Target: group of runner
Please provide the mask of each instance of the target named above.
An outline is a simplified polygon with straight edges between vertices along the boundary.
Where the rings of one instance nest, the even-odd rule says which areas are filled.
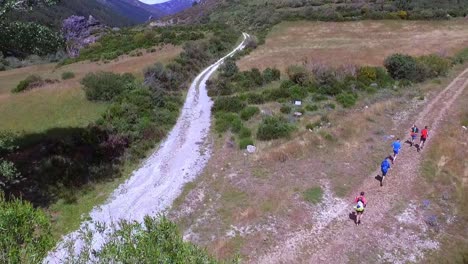
[[[393,155],[389,155],[382,161],[381,166],[381,171],[382,173],[380,181],[380,186],[383,186],[384,180],[388,172],[393,164],[394,164],[402,146],[400,138],[397,138],[392,144],[393,151]],[[356,212],[355,225],[361,225],[361,219],[367,204],[367,201],[365,197],[365,192],[361,192],[359,196],[356,197],[354,201],[355,204],[354,208]],[[421,132],[419,144],[416,144],[415,146],[418,152],[422,150],[426,141],[428,137],[428,126],[425,127]],[[419,129],[416,125],[412,125],[410,132],[410,140],[407,141],[410,145],[411,148],[414,144],[414,142],[417,138],[419,133]]]

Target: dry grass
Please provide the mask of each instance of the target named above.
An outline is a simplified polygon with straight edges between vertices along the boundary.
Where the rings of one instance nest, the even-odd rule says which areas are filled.
[[[5,98],[4,94],[8,94],[21,80],[25,79],[28,75],[33,74],[40,75],[42,78],[59,79],[60,81],[62,72],[72,72],[76,74],[75,78],[61,82],[64,86],[71,87],[79,86],[79,82],[87,73],[101,71],[108,71],[116,73],[124,73],[128,72],[137,75],[138,77],[142,77],[142,70],[146,67],[151,65],[157,62],[166,63],[173,59],[181,52],[182,47],[167,45],[153,53],[147,53],[139,57],[131,57],[127,55],[122,56],[108,63],[98,62],[81,62],[68,65],[56,69],[56,64],[48,64],[38,65],[0,72],[0,99]]]
[[[28,133],[41,132],[51,128],[62,127],[82,127],[99,118],[107,106],[106,104],[89,102],[85,97],[79,82],[88,72],[107,71],[118,73],[129,72],[141,77],[144,68],[157,62],[165,63],[176,57],[181,51],[181,47],[166,46],[156,52],[146,54],[140,57],[123,56],[116,60],[106,64],[90,62],[83,62],[72,64],[56,69],[54,64],[37,65],[23,68],[0,72],[0,119],[1,129]],[[13,94],[9,93],[19,82],[31,74],[36,74],[43,78],[60,79],[63,72],[74,72],[75,78],[48,85],[23,93]]]
[[[249,55],[240,60],[239,65],[242,70],[246,70],[255,67],[262,69],[273,66],[283,70],[289,65],[298,64],[306,59],[310,61],[317,61],[336,66],[345,64],[374,65],[381,65],[386,56],[397,52],[418,55],[441,52],[450,55],[463,48],[468,46],[468,23],[465,19],[445,21],[399,21],[395,20],[383,21],[335,22],[284,22],[275,27],[267,37],[266,44],[260,47]]]
[[[448,113],[442,124],[440,132],[430,139],[432,141],[427,151],[427,155],[424,161],[420,188],[419,192],[426,197],[431,197],[434,207],[439,209],[439,216],[447,218],[455,215],[457,220],[450,225],[444,225],[444,231],[441,238],[442,246],[440,250],[431,254],[428,263],[465,263],[468,258],[468,239],[462,234],[466,234],[466,228],[468,225],[468,153],[466,137],[468,136],[468,132],[462,128],[462,124],[467,121],[468,113],[468,90],[465,90],[454,106]]]

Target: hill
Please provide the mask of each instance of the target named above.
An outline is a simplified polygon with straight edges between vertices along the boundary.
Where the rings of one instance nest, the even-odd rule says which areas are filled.
[[[392,0],[370,1],[361,1],[357,0],[339,1],[317,0],[313,1],[291,0],[242,0],[230,1],[204,0],[197,5],[166,19],[174,19],[180,23],[207,22],[205,21],[221,22],[238,26],[246,30],[260,31],[285,20],[299,20],[297,19],[328,21],[352,21],[362,19],[410,19],[417,20],[438,19],[436,20],[465,16],[468,12],[468,2],[455,0],[425,0],[403,1]]]
[[[193,6],[198,4],[198,1],[194,0],[172,0],[158,4],[151,5],[155,8],[169,15],[177,13]]]
[[[85,1],[75,0],[68,0],[66,1],[60,1],[57,5],[45,7],[39,7],[27,12],[22,12],[18,11],[10,13],[8,16],[9,20],[19,20],[25,22],[34,22],[54,28],[59,29],[63,20],[72,15],[87,16],[91,15],[103,23],[110,26],[122,27],[144,22],[151,16],[156,17],[161,17],[164,13],[156,11],[158,9],[142,3],[136,0],[117,0],[113,1],[107,0],[89,0]]]

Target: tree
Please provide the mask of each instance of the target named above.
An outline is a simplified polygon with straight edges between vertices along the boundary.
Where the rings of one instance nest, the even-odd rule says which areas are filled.
[[[10,161],[0,158],[0,190],[4,191],[10,189],[12,186],[21,182],[23,178],[22,178],[20,173],[17,170],[14,163]],[[17,148],[14,143],[14,134],[5,132],[0,132],[0,154],[9,152]]]
[[[1,232],[0,241],[0,263],[41,263],[47,252],[55,244],[52,237],[50,220],[42,210],[34,208],[30,203],[19,200],[7,201],[0,192],[0,228]]]
[[[34,6],[41,5],[50,5],[55,4],[59,1],[57,0],[0,0],[0,18],[9,12],[13,10],[25,10],[33,8]]]
[[[47,27],[36,23],[25,23],[16,21],[11,22],[3,16],[14,10],[29,10],[36,6],[43,5],[52,5],[58,2],[58,0],[0,0],[0,37],[0,51],[8,55],[24,57],[30,54],[44,55],[51,53],[56,52],[59,47],[63,45],[63,40],[59,33],[53,31]]]

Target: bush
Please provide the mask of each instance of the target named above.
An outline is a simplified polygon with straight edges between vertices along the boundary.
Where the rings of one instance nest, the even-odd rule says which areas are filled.
[[[271,101],[277,101],[280,99],[285,99],[290,98],[290,91],[287,89],[275,88],[277,89],[273,89],[265,90],[262,92],[262,94],[266,100]]]
[[[246,127],[242,127],[239,132],[238,135],[239,133],[239,138],[250,138],[252,134],[250,129]]]
[[[61,76],[62,80],[64,80],[71,79],[75,77],[75,74],[72,72],[63,72]]]
[[[412,57],[408,55],[399,54],[395,54],[386,58],[384,62],[385,67],[392,78],[399,80],[405,79],[406,80],[414,81],[418,79],[418,64],[416,60]]]
[[[295,128],[291,125],[284,119],[280,117],[272,117],[267,117],[263,119],[257,131],[257,138],[261,140],[270,140],[289,136],[291,131]]]
[[[302,86],[296,85],[295,85],[289,88],[290,97],[293,99],[297,99],[296,100],[305,98],[306,97],[307,97],[308,92],[306,88]]]
[[[224,63],[219,67],[220,75],[223,77],[231,77],[235,75],[239,72],[239,68],[237,67],[236,62],[231,58],[229,58],[224,61]]]
[[[216,99],[213,105],[212,110],[215,112],[223,111],[224,112],[233,112],[238,113],[243,109],[246,107],[246,103],[241,100],[238,96],[233,96],[231,97],[220,97]]]
[[[361,82],[366,85],[370,85],[371,83],[376,82],[377,78],[377,71],[375,67],[368,66],[364,66],[364,67],[359,68],[357,75],[357,80]]]
[[[271,83],[269,82],[280,80],[280,72],[279,70],[275,68],[271,69],[272,68],[266,68],[263,72],[263,78],[266,83]]]
[[[40,263],[54,244],[50,221],[44,212],[39,209],[35,209],[30,203],[19,200],[14,200],[9,202],[5,201],[3,195],[0,195],[0,228],[2,231],[0,238],[0,263]]]
[[[465,48],[459,52],[453,57],[452,62],[456,64],[462,64],[468,61],[468,48]]]
[[[265,101],[265,99],[263,95],[258,93],[247,93],[246,95],[246,99],[249,104],[263,104]]]
[[[311,83],[311,77],[305,68],[301,66],[295,65],[291,66],[289,66],[286,71],[288,76],[291,81],[302,86],[305,86]]]
[[[316,111],[318,110],[318,106],[317,105],[313,105],[309,104],[305,106],[305,108],[306,110],[311,112]]]
[[[43,81],[42,78],[36,75],[30,75],[23,80],[12,90],[12,93],[17,93],[22,92],[29,89],[32,86],[37,83],[39,83]]]
[[[254,145],[254,144],[253,140],[249,137],[244,137],[246,138],[241,138],[239,141],[239,148],[242,149],[246,149],[248,145]]]
[[[219,112],[215,114],[215,131],[219,133],[223,133],[229,130],[230,130],[235,133],[236,133],[240,132],[243,126],[241,120],[237,114],[231,113]]]
[[[88,100],[97,101],[110,101],[121,95],[124,91],[128,90],[132,83],[134,82],[135,78],[132,74],[126,73],[122,75],[116,74],[109,72],[100,72],[96,73],[88,73],[81,81],[82,86],[83,84],[86,96]]]
[[[357,100],[357,95],[350,93],[342,93],[337,96],[336,97],[337,102],[341,104],[343,107],[348,108],[355,105],[355,104]]]
[[[185,242],[176,224],[172,222],[165,217],[152,217],[146,216],[142,223],[134,222],[121,221],[114,226],[110,227],[109,236],[100,249],[96,251],[92,249],[92,243],[93,239],[89,239],[87,234],[93,232],[88,229],[78,235],[78,239],[85,242],[82,249],[79,254],[74,252],[74,247],[70,248],[68,253],[70,263],[94,263],[95,259],[99,259],[99,263],[208,263],[213,264],[217,263],[216,259],[211,256],[204,250],[189,242]]]
[[[252,117],[260,112],[260,109],[258,107],[254,106],[249,106],[245,108],[240,112],[240,116],[243,120],[247,121]]]
[[[441,76],[445,76],[448,72],[450,68],[451,64],[449,60],[433,54],[432,55],[422,56],[417,58],[417,62],[422,65],[422,66],[424,70],[424,77],[427,78],[435,78]]]
[[[292,110],[291,106],[287,105],[286,106],[285,104],[281,106],[280,111],[282,113],[286,114],[290,114]]]

